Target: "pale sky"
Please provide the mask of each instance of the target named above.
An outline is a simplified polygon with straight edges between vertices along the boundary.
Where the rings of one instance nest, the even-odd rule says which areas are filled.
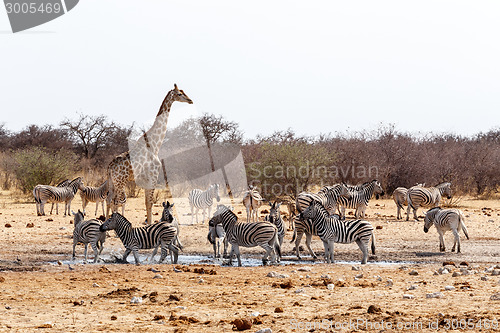
[[[247,138],[291,127],[300,134],[315,135],[320,133],[370,130],[382,123],[394,123],[399,130],[413,132],[449,132],[468,135],[500,126],[500,2],[496,1],[307,1],[242,1],[82,0],[74,9],[56,20],[20,33],[12,34],[5,9],[0,6],[0,122],[16,132],[30,124],[57,124],[66,117],[75,118],[77,112],[93,115],[103,114],[122,124],[151,125],[165,94],[177,83],[195,103],[191,105],[174,104],[169,125],[173,126],[184,118],[204,112],[219,114],[239,123]]]

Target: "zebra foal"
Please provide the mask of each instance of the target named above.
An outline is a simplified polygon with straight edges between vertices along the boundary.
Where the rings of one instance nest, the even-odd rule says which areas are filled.
[[[264,200],[256,188],[250,185],[249,190],[245,192],[242,202],[246,209],[247,217],[247,222],[258,222],[258,210]]]
[[[468,231],[465,225],[465,218],[462,212],[457,209],[442,209],[438,206],[427,211],[424,221],[424,232],[427,233],[430,227],[434,225],[439,235],[440,243],[440,251],[445,252],[444,233],[447,231],[452,231],[454,235],[454,243],[451,252],[454,252],[457,244],[457,253],[461,253],[459,231],[462,229],[467,239],[469,239]]]
[[[168,253],[168,249],[173,250],[174,258],[173,264],[177,263],[179,249],[173,243],[178,231],[175,227],[164,222],[160,222],[141,227],[133,228],[130,222],[124,217],[118,213],[112,213],[111,217],[99,227],[101,231],[114,230],[122,242],[126,250],[122,259],[125,263],[130,252],[133,252],[136,265],[140,264],[138,253],[138,249],[149,249],[154,248],[150,261],[152,261],[159,246],[161,246],[161,255],[159,263],[162,263]]]
[[[208,207],[208,216],[212,215],[211,214],[211,208],[213,204],[214,197],[218,203],[220,201],[219,190],[219,184],[211,184],[205,192],[200,189],[195,189],[191,190],[188,196],[189,202],[191,209],[191,213],[192,219],[191,223],[193,223],[194,215],[194,210],[196,207],[196,223],[198,223],[198,213],[199,209],[202,209],[203,219],[202,224],[205,220],[205,211]]]
[[[80,195],[82,202],[83,213],[85,216],[85,208],[89,202],[95,202],[96,204],[95,215],[97,215],[97,211],[100,202],[102,205],[103,215],[105,216],[104,202],[106,201],[108,194],[108,180],[107,180],[98,187],[82,186],[80,190]]]
[[[419,207],[438,207],[442,198],[445,194],[449,200],[452,194],[451,189],[451,182],[446,182],[438,185],[434,187],[429,187],[415,186],[410,188],[407,193],[407,202],[408,204],[406,221],[409,221],[410,210],[413,209],[414,220],[418,221],[417,212]]]
[[[223,254],[223,258],[227,258],[228,239],[224,230],[223,226],[220,224],[215,225],[213,219],[209,219],[209,231],[207,235],[207,240],[212,244],[214,252],[214,258],[221,258],[220,249],[220,243],[223,243],[224,247]]]
[[[282,246],[283,241],[285,234],[284,223],[282,217],[281,219],[280,209],[281,203],[277,203],[276,201],[273,203],[269,202],[270,208],[269,214],[265,216],[264,220],[269,222],[275,225],[277,229],[278,233],[278,239],[280,247]]]
[[[223,205],[218,205],[215,213],[211,220],[214,226],[222,225],[226,234],[228,241],[231,245],[231,249],[229,261],[229,265],[232,265],[232,261],[234,254],[236,254],[239,266],[242,266],[239,246],[252,247],[259,246],[263,248],[266,252],[262,259],[264,265],[267,264],[270,256],[276,263],[281,255],[281,251],[278,240],[278,232],[276,226],[267,222],[250,222],[242,223],[237,221],[237,216],[227,207]]]
[[[159,222],[163,222],[175,227],[177,231],[176,235],[173,241],[173,244],[181,250],[183,249],[183,246],[179,238],[180,232],[180,225],[178,221],[173,215],[173,211],[174,203],[170,204],[170,202],[168,201],[162,203],[163,207],[162,215],[159,221]],[[171,259],[172,263],[174,261],[173,258],[172,254],[173,255],[172,251],[170,251]],[[157,250],[158,246],[157,246],[155,250],[155,255]]]
[[[372,254],[375,254],[375,238],[373,232],[373,227],[368,221],[358,220],[340,221],[338,215],[330,216],[327,210],[319,203],[314,201],[305,211],[301,213],[301,220],[309,220],[311,224],[315,225],[318,235],[323,242],[325,250],[325,256],[327,263],[334,263],[334,243],[341,243],[346,244],[356,242],[363,254],[361,264],[366,264],[368,257],[368,246],[371,237],[371,246]]]
[[[100,230],[101,223],[99,220],[95,219],[84,221],[84,215],[79,209],[77,213],[72,212],[74,218],[73,247],[72,260],[75,260],[75,248],[78,243],[84,243],[84,262],[87,263],[87,249],[89,243],[94,251],[94,263],[98,262],[99,256],[102,252],[104,243],[106,238],[106,233],[101,231]]]
[[[37,211],[37,216],[45,215],[44,206],[46,202],[56,203],[65,202],[65,207],[64,216],[70,215],[70,210],[71,202],[79,188],[83,186],[81,177],[79,177],[74,179],[65,186],[57,187],[58,186],[40,185],[36,185],[33,190],[33,194],[35,199]],[[56,213],[58,213],[58,210],[56,206]]]

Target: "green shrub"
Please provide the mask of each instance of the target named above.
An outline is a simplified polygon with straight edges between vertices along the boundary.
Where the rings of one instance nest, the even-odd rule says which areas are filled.
[[[62,149],[57,151],[48,150],[42,147],[33,147],[14,152],[15,166],[14,174],[17,180],[19,189],[24,193],[30,193],[37,184],[51,184],[67,178],[73,175],[77,161],[76,155],[70,151]]]

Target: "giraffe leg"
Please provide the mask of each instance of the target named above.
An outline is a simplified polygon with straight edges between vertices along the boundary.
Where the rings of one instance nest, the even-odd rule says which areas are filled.
[[[154,189],[148,189],[146,190],[145,191],[145,202],[147,214],[147,224],[152,224],[153,220],[152,219],[152,210],[154,194]]]

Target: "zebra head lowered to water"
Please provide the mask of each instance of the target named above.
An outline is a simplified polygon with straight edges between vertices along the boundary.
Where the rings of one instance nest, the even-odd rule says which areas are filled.
[[[457,244],[457,253],[461,252],[459,232],[462,229],[467,239],[469,239],[468,231],[464,223],[465,221],[465,217],[461,211],[457,209],[441,209],[441,207],[434,207],[426,212],[424,222],[424,232],[427,233],[429,229],[434,224],[438,232],[440,241],[440,251],[445,252],[444,233],[450,230],[454,233],[454,244],[451,251],[454,252]]]
[[[313,229],[317,230],[317,234],[323,242],[325,250],[325,258],[328,263],[334,263],[334,243],[349,243],[356,242],[363,254],[361,264],[366,264],[368,257],[368,247],[370,239],[372,240],[371,245],[372,254],[375,254],[375,240],[372,226],[368,221],[358,220],[340,221],[338,215],[330,216],[328,212],[320,203],[313,201],[309,207],[305,211],[300,214],[301,221],[306,221],[313,225]]]
[[[113,213],[109,219],[100,227],[100,231],[114,230],[122,242],[126,250],[122,259],[125,263],[130,252],[133,252],[136,265],[140,264],[138,253],[138,249],[154,249],[150,262],[155,255],[159,245],[161,245],[161,255],[159,263],[163,261],[167,255],[169,249],[173,251],[174,255],[174,263],[177,263],[179,249],[173,243],[177,234],[177,228],[164,222],[160,222],[141,227],[134,228],[131,224],[125,217],[118,213]]]
[[[228,241],[231,245],[231,252],[229,262],[231,266],[233,255],[236,254],[238,261],[238,265],[242,266],[239,246],[250,247],[261,246],[266,252],[262,260],[264,265],[266,265],[270,256],[277,262],[281,255],[281,251],[278,240],[278,232],[276,226],[267,222],[248,222],[244,223],[238,222],[237,216],[226,206],[222,205],[218,205],[215,213],[212,219],[214,226],[222,225],[226,234]]]

